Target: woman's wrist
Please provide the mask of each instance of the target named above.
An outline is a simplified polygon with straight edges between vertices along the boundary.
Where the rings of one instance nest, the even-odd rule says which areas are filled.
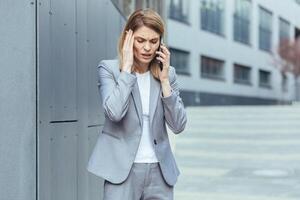
[[[172,89],[170,85],[169,80],[161,80],[162,92],[163,97],[167,97],[171,95],[171,89]]]
[[[169,85],[170,84],[168,79],[164,79],[166,80],[162,80],[160,81],[162,85]]]

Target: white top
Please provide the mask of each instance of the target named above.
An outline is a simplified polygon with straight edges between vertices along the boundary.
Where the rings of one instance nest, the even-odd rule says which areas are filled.
[[[143,127],[142,134],[140,142],[136,156],[134,162],[141,163],[149,163],[158,162],[153,146],[152,138],[151,137],[149,127],[149,110],[150,88],[150,72],[148,69],[148,71],[142,74],[136,73],[137,80],[139,88],[142,105],[143,115]]]

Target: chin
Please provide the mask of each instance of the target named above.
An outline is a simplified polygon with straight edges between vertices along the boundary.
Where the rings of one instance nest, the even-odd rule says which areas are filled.
[[[149,64],[151,61],[151,59],[145,59],[141,58],[140,60],[139,58],[139,62],[145,64]]]

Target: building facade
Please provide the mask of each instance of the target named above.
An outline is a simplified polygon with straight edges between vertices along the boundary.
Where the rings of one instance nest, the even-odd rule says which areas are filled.
[[[244,104],[270,104],[287,103],[295,99],[295,82],[291,74],[284,75],[277,69],[278,59],[276,52],[279,42],[283,38],[295,38],[299,36],[300,28],[300,7],[299,2],[293,0],[285,1],[261,0],[192,0],[188,1],[178,0],[167,0],[168,14],[168,45],[171,50],[171,65],[175,66],[179,75],[179,80],[185,105],[221,105]]]

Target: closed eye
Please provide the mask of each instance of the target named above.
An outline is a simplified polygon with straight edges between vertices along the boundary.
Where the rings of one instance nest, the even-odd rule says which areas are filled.
[[[146,41],[146,40],[141,38],[137,38],[138,43],[142,43]],[[158,39],[155,39],[151,40],[151,43],[156,44],[158,41]]]
[[[137,39],[138,43],[143,43],[145,41],[139,40],[138,41]],[[156,44],[158,42],[156,41],[151,41],[152,44]]]

